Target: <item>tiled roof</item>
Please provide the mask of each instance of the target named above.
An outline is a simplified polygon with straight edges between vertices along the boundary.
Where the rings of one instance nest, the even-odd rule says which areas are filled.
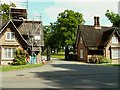
[[[86,47],[93,47],[104,46],[109,39],[110,35],[111,36],[115,29],[114,27],[101,27],[101,29],[95,29],[95,27],[93,26],[85,25],[81,25],[80,27],[79,25],[78,33],[76,41],[76,45],[77,45],[79,40],[78,40],[80,37],[81,35],[83,39],[83,41]]]

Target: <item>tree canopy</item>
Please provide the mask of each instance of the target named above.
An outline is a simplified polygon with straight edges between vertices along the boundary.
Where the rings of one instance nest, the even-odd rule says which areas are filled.
[[[108,9],[105,14],[106,16],[110,21],[113,25],[113,26],[118,27],[120,27],[120,15],[115,13],[111,11],[111,13]]]
[[[78,25],[84,24],[85,20],[84,22],[83,15],[81,13],[73,11],[74,10],[66,10],[63,12],[59,13],[57,17],[57,21],[53,23],[50,23],[50,26],[44,26],[44,36],[45,36],[44,38],[46,46],[50,46],[51,48],[55,48],[60,49],[58,48],[65,47],[66,45],[69,46],[73,46],[73,45],[75,42],[77,31]]]
[[[7,20],[9,19],[10,7],[15,7],[17,6],[13,3],[10,4],[10,5],[3,3],[5,4],[1,4],[0,7],[0,8],[2,19]]]
[[[83,15],[82,14],[78,12],[74,12],[73,10],[66,10],[63,12],[59,13],[58,18],[57,16],[57,21],[51,24],[52,29],[54,30],[61,45],[64,46],[67,44],[68,45],[73,45],[75,41],[77,30],[78,25],[83,24],[84,24],[85,20],[84,22]]]

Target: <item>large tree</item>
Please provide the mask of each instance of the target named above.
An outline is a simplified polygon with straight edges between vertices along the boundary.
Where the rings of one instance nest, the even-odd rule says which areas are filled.
[[[50,25],[44,26],[43,30],[44,32],[44,37],[45,47],[46,49],[49,45],[51,49],[51,52],[54,48],[54,54],[56,50],[58,51],[60,47],[59,41],[58,36],[59,38],[57,31],[56,33],[56,29],[54,29],[52,24]]]
[[[78,25],[84,24],[85,20],[84,22],[83,16],[82,14],[78,12],[74,12],[73,10],[66,10],[63,12],[59,13],[58,18],[57,16],[57,20],[56,22],[51,24],[52,28],[55,32],[57,36],[56,39],[57,37],[57,42],[60,42],[58,43],[62,45],[60,46],[64,46],[66,47],[65,54],[65,59],[67,59],[68,53],[68,48],[69,46],[73,46],[73,45],[75,42],[76,36]]]
[[[15,7],[17,6],[13,3],[9,4],[11,5],[7,4],[3,3],[5,4],[1,4],[0,7],[0,12],[2,13],[0,13],[2,17],[3,20],[8,20],[8,19],[12,17],[10,16],[9,18],[10,11],[10,7]]]
[[[120,15],[113,12],[110,12],[108,9],[105,14],[106,16],[110,21],[113,25],[115,27],[120,27]]]

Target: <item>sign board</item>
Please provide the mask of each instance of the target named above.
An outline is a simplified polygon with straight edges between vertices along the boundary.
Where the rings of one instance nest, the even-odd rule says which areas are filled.
[[[40,40],[41,39],[40,36],[36,35],[38,36],[34,36],[35,41],[36,40]]]

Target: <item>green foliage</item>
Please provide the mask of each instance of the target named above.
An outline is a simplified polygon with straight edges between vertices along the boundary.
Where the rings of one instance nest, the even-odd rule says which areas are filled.
[[[101,63],[111,63],[113,61],[108,58],[104,57],[100,55],[95,55],[93,56],[89,59],[90,64],[91,63],[98,63],[96,64]]]
[[[49,23],[52,25],[48,26],[44,26],[44,36],[45,44],[46,48],[48,46],[50,46],[50,48],[55,50],[55,49],[59,50],[60,48],[65,46],[66,44],[70,46],[74,46],[73,45],[75,42],[77,31],[77,29],[78,25],[82,24],[86,21],[83,20],[83,15],[81,13],[72,11],[73,10],[66,10],[63,12],[59,13],[58,18],[57,16],[57,21],[53,23]]]
[[[111,12],[108,10],[107,9],[105,16],[106,14],[106,16],[110,21],[113,25],[113,26],[118,27],[120,27],[120,15],[113,12]]]
[[[28,65],[15,66],[4,66],[0,67],[0,71],[1,69],[0,73],[2,71],[3,72],[16,70],[20,70],[28,68],[32,68],[42,66],[42,64],[26,64]]]
[[[14,59],[12,63],[10,64],[13,65],[26,65],[27,64],[26,59],[26,52],[25,54],[24,50],[20,49],[17,49],[15,53],[16,54]]]
[[[108,58],[104,57],[99,61],[102,63],[107,63],[105,62],[109,63],[112,63],[112,60]]]
[[[83,15],[81,13],[72,11],[73,10],[65,10],[64,12],[60,13],[59,14],[57,18],[57,23],[56,21],[53,25],[53,28],[56,29],[57,34],[58,34],[61,39],[60,38],[61,41],[59,42],[63,42],[61,43],[65,45],[64,46],[67,44],[68,45],[73,45],[73,44],[75,41],[77,30],[78,25],[83,24],[84,24],[85,21],[83,19]]]
[[[2,4],[0,7],[0,11],[2,12],[2,19],[4,20],[8,20],[9,18],[10,7],[15,7],[17,6],[13,3],[10,4],[12,5],[4,4],[6,3]],[[12,18],[11,15],[10,18]]]

